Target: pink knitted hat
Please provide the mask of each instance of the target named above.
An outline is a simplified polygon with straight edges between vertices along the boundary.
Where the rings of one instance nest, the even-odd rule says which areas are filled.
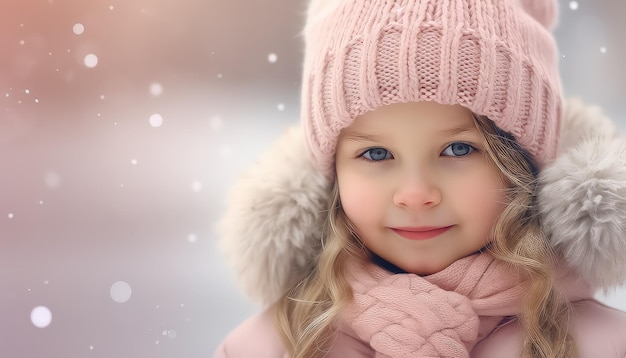
[[[446,104],[461,104],[477,114],[487,116],[502,129],[512,134],[520,144],[534,156],[540,166],[555,158],[560,129],[561,87],[558,71],[557,47],[551,32],[557,17],[556,0],[311,0],[305,33],[306,46],[303,77],[302,102],[302,118],[314,164],[329,177],[333,175],[336,143],[341,130],[351,124],[358,116],[387,104],[428,100]]]

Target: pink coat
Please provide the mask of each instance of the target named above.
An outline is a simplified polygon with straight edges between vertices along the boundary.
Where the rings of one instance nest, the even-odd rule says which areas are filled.
[[[574,306],[576,315],[572,325],[581,358],[626,358],[626,313],[605,306],[592,299],[585,299],[576,302]],[[214,358],[278,358],[289,357],[274,326],[274,312],[270,308],[258,314],[249,318],[230,333],[215,352]],[[518,358],[522,336],[519,325],[513,320],[499,327],[483,340],[479,342],[471,352],[471,357],[486,358]],[[327,357],[332,358],[347,358],[374,357],[375,353],[368,343],[357,338],[352,330],[344,327],[339,334]]]

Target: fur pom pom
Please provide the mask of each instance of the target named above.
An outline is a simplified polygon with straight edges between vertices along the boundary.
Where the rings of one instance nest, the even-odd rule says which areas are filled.
[[[603,116],[598,107],[585,107],[580,100],[569,100],[565,105],[563,117],[563,137],[561,141],[561,152],[553,163],[543,170],[540,177],[541,187],[539,195],[539,203],[546,230],[552,241],[552,245],[562,254],[569,265],[577,270],[584,279],[594,287],[607,290],[626,281],[626,261],[624,257],[626,253],[626,144],[610,121]]]
[[[322,174],[313,169],[306,150],[304,135],[300,127],[289,129],[268,151],[261,156],[257,163],[234,184],[229,196],[227,210],[223,218],[218,224],[221,251],[234,269],[243,288],[250,297],[265,305],[271,304],[300,279],[303,273],[320,251],[320,240],[326,216],[327,202],[330,195],[330,184]]]

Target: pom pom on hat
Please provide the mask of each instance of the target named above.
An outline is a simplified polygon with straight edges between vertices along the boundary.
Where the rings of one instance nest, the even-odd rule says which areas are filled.
[[[528,13],[548,30],[551,31],[557,26],[558,20],[558,6],[557,2],[549,0],[520,0],[523,8]]]

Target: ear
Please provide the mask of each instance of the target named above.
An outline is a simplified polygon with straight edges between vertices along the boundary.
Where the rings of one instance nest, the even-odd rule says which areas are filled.
[[[563,129],[560,152],[556,160],[542,171],[540,181],[539,203],[545,227],[552,244],[564,257],[567,263],[579,272],[582,277],[595,288],[609,289],[626,281],[626,177],[626,144],[613,125],[597,107],[587,107],[579,100],[573,99],[565,102],[563,114]]]
[[[298,282],[320,251],[322,234],[327,214],[331,185],[326,177],[313,168],[308,155],[303,129],[298,126],[287,130],[232,187],[227,204],[227,211],[218,225],[221,251],[235,270],[242,287],[251,298],[265,305],[273,303]]]

